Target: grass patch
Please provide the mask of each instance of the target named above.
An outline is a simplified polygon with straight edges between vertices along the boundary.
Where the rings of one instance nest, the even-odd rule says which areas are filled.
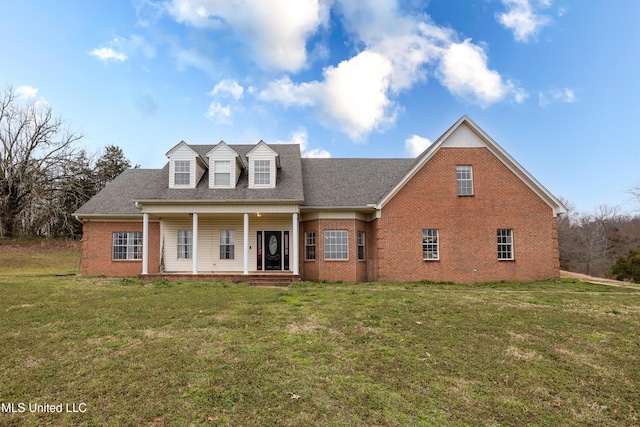
[[[73,274],[79,272],[80,266],[80,241],[60,239],[25,238],[10,239],[6,238],[0,238],[0,276]]]
[[[446,284],[339,284],[303,283],[287,289],[266,289],[225,283],[144,281],[101,278],[63,277],[0,277],[0,332],[4,338],[0,351],[0,402],[87,404],[85,413],[32,413],[0,414],[1,425],[365,425],[620,425],[637,425],[640,396],[640,293],[563,280],[524,284],[492,284],[473,286]]]

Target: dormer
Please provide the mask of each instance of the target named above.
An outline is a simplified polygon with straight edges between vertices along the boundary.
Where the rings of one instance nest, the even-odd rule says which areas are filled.
[[[264,141],[261,141],[245,155],[248,159],[249,179],[249,188],[276,188],[276,171],[280,166],[279,157],[278,153],[268,146]]]
[[[240,155],[223,141],[221,141],[207,153],[209,164],[209,188],[235,188],[242,169],[243,165]]]
[[[170,161],[169,168],[169,188],[183,189],[184,188],[195,188],[202,177],[206,169],[206,163],[199,154],[183,141],[182,141],[166,154]]]

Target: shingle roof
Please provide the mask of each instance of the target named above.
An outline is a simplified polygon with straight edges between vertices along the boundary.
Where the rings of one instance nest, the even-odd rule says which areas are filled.
[[[305,195],[304,207],[365,207],[370,204],[375,204],[396,184],[401,180],[415,162],[415,159],[373,159],[351,158],[332,158],[326,159],[306,158],[302,160],[303,179]]]
[[[98,193],[74,213],[74,215],[83,216],[91,215],[122,216],[141,215],[140,210],[134,205],[133,200],[137,195],[141,188],[151,181],[157,180],[159,177],[160,170],[154,169],[128,169],[121,174],[108,184]]]
[[[235,189],[209,189],[209,183],[208,170],[203,176],[195,189],[168,189],[169,177],[169,168],[168,164],[160,171],[157,179],[150,181],[137,193],[135,200],[155,200],[178,201],[190,200],[199,201],[209,200],[216,202],[236,201],[241,202],[276,201],[301,202],[304,198],[299,144],[274,144],[269,146],[279,154],[281,168],[277,170],[276,183],[276,188],[270,189],[248,189],[248,176],[247,169],[242,170]],[[240,156],[243,162],[247,164],[246,153],[256,145],[230,145]],[[208,151],[212,149],[214,145],[190,145],[192,149],[205,158]]]

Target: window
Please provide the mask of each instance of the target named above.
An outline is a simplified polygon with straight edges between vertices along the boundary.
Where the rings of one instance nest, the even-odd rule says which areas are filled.
[[[325,260],[348,260],[348,234],[346,230],[326,230],[324,233],[324,256]]]
[[[234,253],[235,231],[233,230],[220,230],[220,259],[234,259]]]
[[[142,232],[113,232],[112,260],[142,260]]]
[[[316,260],[316,234],[313,230],[309,232],[305,232],[305,260]]]
[[[177,245],[178,259],[192,259],[192,254],[193,234],[191,230],[178,230],[178,241]]]
[[[423,256],[423,260],[439,260],[439,248],[438,229],[422,229],[422,240]]]
[[[473,187],[472,166],[467,165],[465,166],[456,166],[457,187],[458,191],[458,196],[474,196]]]
[[[364,231],[358,231],[357,234],[357,248],[358,260],[365,260],[365,235]]]
[[[174,163],[174,185],[190,185],[191,167],[191,161],[180,161],[176,160]]]
[[[223,160],[219,161],[214,161],[214,186],[229,186],[231,183],[231,162],[227,160]]]
[[[497,240],[498,256],[498,260],[514,260],[513,245],[513,236],[512,229],[497,229]]]
[[[254,163],[254,185],[270,185],[270,160],[255,160]]]

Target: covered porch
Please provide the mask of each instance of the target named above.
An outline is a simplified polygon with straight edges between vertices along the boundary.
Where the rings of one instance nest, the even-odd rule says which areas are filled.
[[[142,277],[183,278],[196,276],[200,279],[247,282],[248,276],[255,276],[258,283],[262,276],[273,279],[277,273],[282,276],[279,281],[290,277],[295,280],[299,274],[299,213],[297,205],[252,205],[194,204],[187,206],[145,203],[139,206],[143,213]],[[149,251],[148,238],[150,221],[160,221],[160,267],[158,272],[149,272]]]

